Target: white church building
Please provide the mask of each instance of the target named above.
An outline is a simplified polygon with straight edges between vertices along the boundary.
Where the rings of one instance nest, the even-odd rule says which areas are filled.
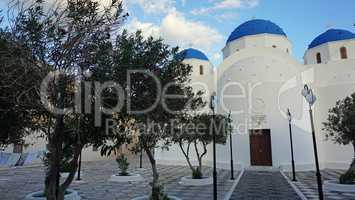
[[[184,50],[185,58],[184,62],[193,66],[192,82],[197,90],[204,86],[207,93],[206,98],[213,92],[217,92],[218,113],[225,114],[231,113],[234,125],[232,141],[227,141],[226,145],[217,145],[217,163],[219,167],[230,168],[230,152],[229,143],[233,142],[233,157],[236,167],[267,166],[277,168],[290,169],[291,163],[291,157],[289,127],[286,112],[289,107],[292,114],[292,125],[295,161],[297,170],[314,170],[314,155],[308,104],[300,93],[306,83],[310,86],[317,97],[317,100],[313,107],[319,159],[322,168],[348,168],[354,156],[353,146],[341,146],[325,140],[322,124],[327,118],[328,110],[335,106],[336,102],[355,92],[355,34],[345,30],[331,29],[320,35],[313,40],[306,51],[304,57],[304,63],[301,63],[293,57],[292,52],[293,47],[285,32],[276,24],[267,20],[256,19],[243,23],[232,32],[223,50],[223,61],[215,70],[207,57],[200,51],[192,48]],[[158,151],[156,155],[161,164],[178,164],[185,165],[185,159],[177,146],[167,151]],[[208,165],[212,163],[212,146],[205,161]],[[256,132],[263,134],[252,134]]]
[[[328,110],[334,106],[336,102],[355,92],[355,34],[347,30],[331,29],[315,38],[310,44],[304,55],[304,63],[300,63],[292,54],[293,45],[282,28],[270,21],[257,19],[243,23],[231,33],[223,50],[223,62],[218,66],[214,67],[205,54],[198,50],[192,48],[184,50],[184,62],[193,66],[192,83],[196,90],[206,90],[206,101],[212,93],[216,92],[218,105],[217,112],[226,115],[230,112],[234,124],[232,141],[228,140],[225,145],[217,145],[217,165],[222,168],[230,168],[230,142],[233,143],[233,158],[236,167],[267,166],[277,168],[290,169],[291,161],[289,127],[286,112],[288,107],[293,115],[292,124],[296,170],[314,170],[314,158],[309,111],[309,106],[301,94],[304,84],[308,84],[313,90],[317,98],[314,108],[315,131],[317,139],[320,164],[322,168],[347,168],[354,156],[354,152],[351,146],[341,146],[325,140],[322,124],[327,118]],[[155,155],[159,164],[186,165],[186,161],[178,145],[173,145],[168,151],[157,149]],[[83,152],[83,160],[107,159],[100,156],[98,151],[88,148]],[[33,152],[45,148],[45,141],[30,146],[24,151]],[[212,163],[212,145],[204,161],[207,166]],[[204,112],[211,112],[207,105]],[[251,134],[257,132],[263,134]]]

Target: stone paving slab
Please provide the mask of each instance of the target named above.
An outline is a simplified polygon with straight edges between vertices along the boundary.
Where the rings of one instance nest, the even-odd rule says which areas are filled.
[[[279,171],[245,171],[230,200],[301,200],[300,198],[290,185],[288,183]]]
[[[310,200],[315,200],[319,199],[318,196],[318,192],[317,181],[316,176],[314,171],[309,171],[305,172],[297,172],[296,174],[297,182],[293,182],[303,194]],[[324,195],[325,199],[334,200],[355,200],[355,194],[353,193],[343,193],[335,192],[324,190]],[[342,174],[346,171],[342,170],[326,169],[321,171],[322,177],[324,181],[331,180],[338,180],[341,174]],[[289,172],[285,174],[289,177],[293,175]]]
[[[135,197],[146,195],[150,193],[151,169],[147,160],[144,161],[144,169],[139,169],[137,159],[131,161],[131,172],[140,174],[145,178],[145,182],[133,183],[113,183],[108,181],[111,175],[118,173],[117,165],[115,161],[107,161],[87,162],[83,163],[83,180],[80,182],[74,182],[70,187],[79,192],[83,200],[129,200]],[[32,167],[30,168],[20,168],[16,169],[0,170],[0,200],[18,200],[23,199],[26,194],[43,189],[44,173],[45,167]],[[212,186],[194,187],[183,186],[178,183],[181,177],[191,175],[189,168],[182,166],[158,166],[161,180],[165,185],[165,189],[169,195],[173,195],[181,198],[184,200],[203,200],[212,198],[213,191]],[[233,185],[233,182],[229,181],[230,175],[229,170],[218,170],[218,199],[222,200]],[[204,171],[204,175],[211,175],[211,168],[205,166]],[[236,176],[239,174],[236,171]]]

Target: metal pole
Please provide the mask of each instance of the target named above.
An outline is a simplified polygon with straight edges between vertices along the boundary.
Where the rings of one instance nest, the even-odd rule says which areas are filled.
[[[311,105],[310,106],[310,110],[309,110],[311,122],[312,132],[313,144],[315,160],[316,168],[316,172],[318,188],[319,199],[322,200],[324,199],[322,184],[322,180],[321,175],[319,168],[318,154],[317,150],[317,146],[315,134],[315,131],[313,117],[313,113]]]
[[[215,116],[215,112],[213,107],[213,123],[211,127],[212,127],[213,143],[213,194],[214,200],[217,200],[217,179],[216,162],[216,135],[214,130]]]
[[[233,154],[233,150],[232,133],[230,133],[230,149],[231,163],[231,180],[232,180],[236,179],[234,177],[234,169]]]
[[[82,151],[80,151],[79,163],[78,170],[77,180],[80,181],[81,179],[81,170],[82,156]]]
[[[293,143],[292,130],[291,121],[289,121],[289,127],[290,137],[291,151],[292,165],[292,169],[293,177],[292,181],[297,181],[296,178],[295,167],[294,156]]]
[[[232,134],[232,130],[230,130],[230,150],[231,166],[231,180],[232,180],[236,179],[234,177],[234,168],[233,153],[233,147]],[[230,117],[231,117],[229,113],[229,119],[228,119],[230,123]]]
[[[140,156],[140,168],[142,168],[142,163],[143,153],[143,149],[141,147]]]

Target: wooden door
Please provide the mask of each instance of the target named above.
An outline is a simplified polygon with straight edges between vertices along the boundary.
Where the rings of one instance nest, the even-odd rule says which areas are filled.
[[[271,141],[270,130],[251,130],[250,135],[250,149],[251,161],[251,165],[256,166],[272,166],[272,160]]]

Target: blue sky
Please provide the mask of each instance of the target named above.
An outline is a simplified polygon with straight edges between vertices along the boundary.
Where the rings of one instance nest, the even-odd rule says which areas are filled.
[[[180,46],[182,48],[192,47],[200,49],[205,52],[214,64],[217,65],[222,62],[221,51],[229,35],[237,26],[246,21],[254,18],[271,20],[280,26],[287,33],[289,40],[294,44],[294,55],[300,62],[310,42],[317,36],[330,28],[340,28],[349,30],[355,33],[355,11],[355,0],[247,0],[126,0],[125,4],[127,11],[131,14],[129,18],[126,22],[125,27],[131,31],[142,29],[146,36],[151,35],[164,38],[168,44]],[[7,0],[0,0],[0,8],[4,8]]]

